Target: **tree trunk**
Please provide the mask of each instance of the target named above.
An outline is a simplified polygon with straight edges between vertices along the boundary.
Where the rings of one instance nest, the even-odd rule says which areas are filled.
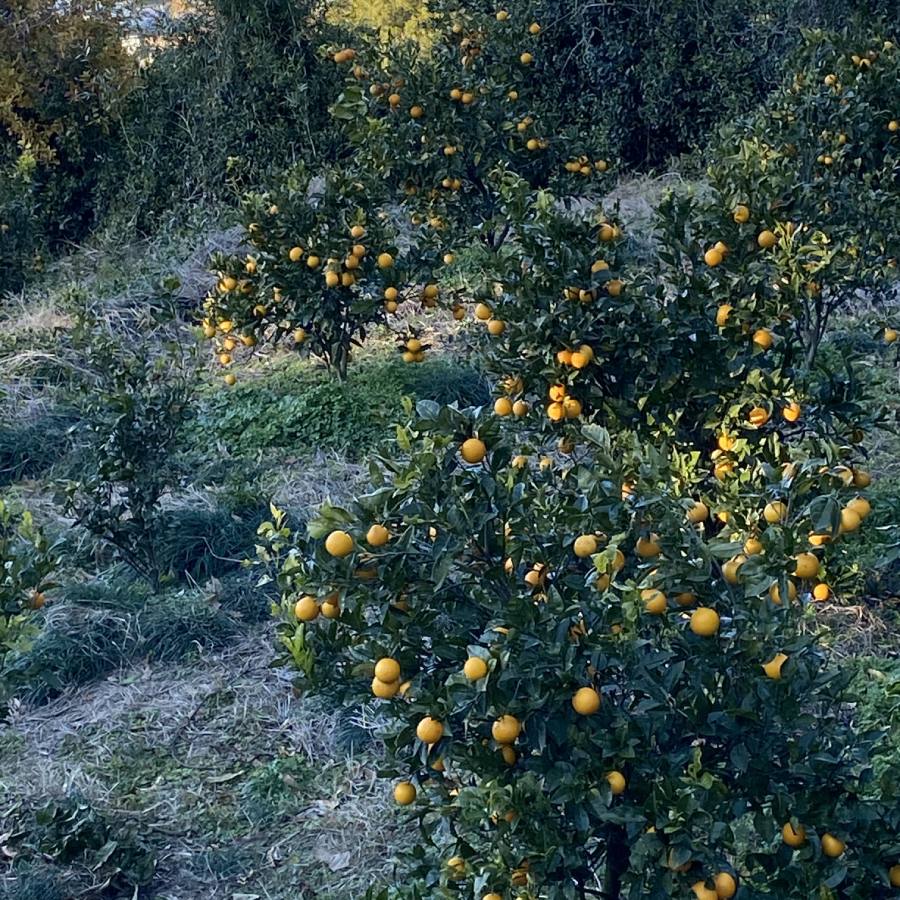
[[[606,852],[606,870],[604,884],[604,897],[610,900],[620,900],[623,877],[628,868],[629,853],[627,842],[627,835],[624,827],[611,825],[607,829]]]

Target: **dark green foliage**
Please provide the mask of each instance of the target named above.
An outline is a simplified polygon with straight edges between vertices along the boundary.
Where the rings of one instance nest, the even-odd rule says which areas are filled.
[[[91,367],[83,377],[78,408],[87,435],[82,471],[65,485],[65,507],[67,514],[158,590],[166,568],[158,557],[160,536],[165,531],[160,500],[177,486],[178,474],[172,454],[192,394],[195,375],[185,350],[173,346],[165,356],[153,357],[150,342],[136,348],[120,343],[107,334],[98,323],[87,316],[80,321],[72,336],[72,350],[81,351]]]
[[[398,359],[381,358],[351,366],[346,382],[335,381],[323,371],[296,364],[264,379],[239,384],[232,391],[218,393],[204,403],[188,430],[191,442],[222,443],[235,454],[251,454],[270,448],[283,449],[303,458],[324,450],[345,450],[355,460],[390,434],[390,426],[401,415],[400,398],[405,395],[447,403],[457,402],[462,406],[485,403],[489,395],[483,377],[471,367],[451,361],[434,360],[417,365],[404,364]]]
[[[98,808],[90,801],[75,792],[48,801],[43,807],[15,810],[15,848],[21,860],[49,859],[58,864],[81,868],[91,872],[97,882],[107,882],[112,891],[126,892],[129,897],[134,886],[146,884],[152,879],[156,866],[155,855],[139,834],[137,826],[117,818]],[[50,889],[54,890],[54,879],[49,879]]]
[[[141,231],[155,232],[161,214],[171,213],[179,201],[226,202],[236,188],[245,189],[261,183],[294,159],[333,158],[339,147],[328,113],[335,85],[327,78],[330,73],[316,51],[319,41],[340,40],[338,33],[323,24],[313,2],[209,0],[195,13],[169,24],[165,34],[165,47],[145,70],[122,120],[122,139],[118,163],[106,169],[100,189],[106,203],[117,207],[118,218],[133,222]]]
[[[268,513],[264,508],[255,508],[238,513],[219,508],[185,506],[166,512],[160,517],[158,534],[157,561],[161,571],[181,580],[186,577],[201,583],[212,577],[219,577],[239,566],[243,560],[253,556],[255,543],[256,528]]]
[[[554,109],[563,104],[572,118],[596,130],[609,141],[614,154],[630,167],[656,166],[681,153],[700,147],[714,127],[753,107],[782,79],[789,56],[801,44],[803,27],[843,27],[855,13],[865,14],[871,22],[880,14],[895,21],[898,11],[895,0],[841,3],[792,0],[776,5],[758,0],[650,0],[646,2],[598,3],[587,0],[548,0],[540,4],[518,0],[507,7],[526,6],[546,25],[545,36],[554,43],[541,84],[545,104]]]

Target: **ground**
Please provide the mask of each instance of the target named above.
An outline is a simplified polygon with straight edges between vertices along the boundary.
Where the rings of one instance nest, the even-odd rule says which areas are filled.
[[[39,808],[59,794],[76,795],[132,824],[157,855],[157,877],[150,895],[161,900],[200,898],[343,898],[360,896],[368,885],[386,874],[398,828],[388,807],[389,790],[376,774],[380,748],[372,735],[375,721],[363,711],[352,717],[317,700],[294,696],[286,676],[268,667],[272,657],[270,631],[263,626],[223,653],[199,653],[181,665],[141,665],[125,668],[106,679],[72,691],[39,708],[19,707],[0,739],[2,807]]]

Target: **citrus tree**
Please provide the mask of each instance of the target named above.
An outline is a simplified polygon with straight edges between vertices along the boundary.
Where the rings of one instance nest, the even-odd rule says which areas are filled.
[[[422,284],[416,274],[428,270],[430,257],[423,253],[411,259],[408,239],[403,245],[394,223],[378,206],[385,198],[373,179],[336,169],[315,180],[302,164],[287,176],[278,190],[247,196],[242,207],[249,252],[243,255],[219,256],[212,259],[219,277],[213,294],[206,300],[203,335],[213,341],[218,362],[228,369],[242,349],[286,340],[299,351],[314,354],[341,378],[345,377],[353,348],[360,345],[373,327],[387,322],[406,300],[416,300],[425,310],[438,306],[438,287],[430,282]],[[411,333],[404,341],[412,363],[425,357],[422,343]],[[237,377],[228,371],[225,382],[232,385]]]
[[[829,315],[854,284],[889,271],[889,235],[863,220],[841,222],[833,240],[800,172],[745,155],[714,168],[708,197],[671,197],[659,207],[652,253],[639,249],[612,215],[580,212],[508,165],[496,167],[491,210],[504,229],[474,254],[476,318],[484,322],[484,359],[499,381],[494,409],[461,411],[421,403],[398,435],[398,450],[372,465],[372,491],[346,509],[325,506],[304,537],[292,534],[281,513],[263,527],[264,559],[277,560],[283,597],[280,644],[309,681],[341,679],[356,698],[374,697],[387,718],[397,804],[413,809],[422,834],[408,861],[417,880],[393,891],[399,896],[522,897],[880,897],[900,885],[900,816],[890,801],[898,774],[889,768],[877,782],[870,762],[881,737],[854,728],[845,675],[830,662],[817,637],[814,602],[830,598],[841,546],[852,540],[870,511],[862,445],[875,416],[853,375],[852,362],[819,354]],[[852,189],[881,213],[894,150],[887,125]]]
[[[584,139],[562,109],[539,103],[535,86],[550,75],[550,62],[541,55],[544,26],[530,7],[518,5],[488,10],[474,4],[436,3],[430,8],[429,29],[434,39],[425,45],[409,42],[369,42],[356,57],[339,59],[347,68],[347,84],[331,112],[346,123],[347,134],[357,150],[357,164],[376,173],[405,197],[412,224],[422,230],[418,240],[437,244],[449,251],[470,245],[470,236],[494,251],[510,236],[510,227],[501,214],[498,196],[505,172],[511,171],[535,186],[558,184],[581,191],[598,187],[611,166],[597,148]]]
[[[284,557],[278,579],[285,599],[282,638],[313,678],[346,679],[355,697],[375,696],[387,719],[397,803],[413,808],[423,828],[409,863],[422,882],[400,896],[525,897],[706,897],[757,896],[811,896],[825,886],[856,896],[886,896],[890,868],[900,859],[897,812],[877,799],[892,783],[874,784],[868,758],[877,737],[849,728],[845,676],[830,666],[817,640],[806,601],[820,583],[820,562],[806,536],[818,533],[844,539],[828,508],[850,493],[831,483],[822,493],[822,459],[810,458],[785,479],[744,488],[743,511],[753,521],[753,544],[723,515],[713,516],[680,459],[594,425],[582,428],[583,445],[569,458],[544,445],[522,447],[489,412],[448,410],[424,402],[398,439],[404,457],[384,456],[373,469],[373,490],[348,509],[325,507],[309,527],[310,539]],[[291,543],[282,521],[263,530],[281,548]]]

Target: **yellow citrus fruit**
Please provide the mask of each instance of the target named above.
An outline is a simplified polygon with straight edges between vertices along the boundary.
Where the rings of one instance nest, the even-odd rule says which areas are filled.
[[[692,890],[697,900],[718,900],[718,895],[716,891],[707,887],[705,881],[697,881],[692,886]]]
[[[769,421],[770,415],[769,411],[762,407],[756,406],[749,411],[747,418],[750,424],[756,427],[762,427]]]
[[[727,561],[722,566],[722,572],[724,580],[729,584],[734,585],[738,584],[740,579],[739,574],[740,567],[746,562],[746,557],[739,555]]]
[[[782,408],[782,417],[787,421],[792,423],[797,421],[800,418],[802,411],[801,405],[795,402],[791,402],[786,406]]]
[[[620,771],[613,770],[606,774],[606,779],[610,787],[611,793],[615,796],[621,795],[626,790],[626,781],[624,776]]]
[[[503,745],[510,745],[514,743],[521,733],[521,724],[515,716],[506,714],[496,719],[492,726],[492,736],[497,743]]]
[[[777,653],[771,660],[762,666],[767,677],[773,680],[780,680],[782,676],[782,669],[785,663],[788,659],[787,655],[783,653]]]
[[[382,269],[386,269],[392,267],[394,263],[394,258],[390,253],[384,252],[377,257],[377,265]]]
[[[856,513],[861,520],[866,518],[871,512],[871,505],[864,497],[857,497],[849,502],[846,508]]]
[[[767,350],[772,347],[774,340],[772,332],[767,329],[759,329],[754,332],[752,340],[754,344],[762,349]]]
[[[500,416],[509,416],[513,411],[513,403],[508,397],[501,397],[496,400],[494,406],[494,412]]]
[[[487,675],[488,669],[487,663],[479,657],[469,657],[465,663],[463,669],[466,678],[470,681],[476,681],[482,679]]]
[[[747,556],[756,555],[763,551],[763,545],[756,537],[750,537],[745,542],[743,546],[743,551]]]
[[[776,235],[771,230],[762,230],[757,237],[757,242],[760,248],[765,249],[769,249],[775,246],[777,239]]]
[[[398,681],[401,674],[401,669],[399,663],[394,658],[386,657],[379,659],[375,665],[374,672],[375,677],[380,681],[388,683]]]
[[[793,848],[797,848],[803,846],[806,841],[806,834],[804,826],[800,825],[795,829],[789,821],[783,826],[782,833],[783,840],[785,844]]]
[[[722,304],[717,308],[716,315],[716,323],[718,327],[725,327],[733,309],[733,306],[729,304]]]
[[[662,615],[666,613],[667,607],[667,599],[665,594],[661,591],[657,589],[646,589],[641,591],[641,598],[644,603],[644,609],[646,613],[653,615]]]
[[[782,603],[782,597],[779,582],[774,582],[769,589],[769,594],[770,598],[774,604],[779,605]],[[797,592],[797,588],[793,581],[787,581],[787,590],[788,600],[792,601],[796,598]]]
[[[366,540],[369,545],[375,547],[381,547],[388,543],[390,539],[390,531],[382,525],[378,524],[373,524],[366,533]]]
[[[328,535],[325,542],[325,549],[332,557],[343,558],[350,554],[354,548],[354,543],[353,539],[347,532],[340,530],[335,530]]]
[[[841,533],[846,533],[855,531],[859,529],[862,520],[858,513],[853,509],[847,507],[842,510],[840,528]]]
[[[376,677],[372,679],[371,689],[374,696],[380,699],[391,699],[397,694],[400,688],[399,680],[391,682],[385,682]]]
[[[819,564],[818,558],[812,553],[806,552],[795,557],[796,564],[794,573],[798,578],[805,579],[809,579],[814,577],[818,574]]]
[[[734,221],[739,224],[744,224],[749,221],[750,215],[750,210],[746,205],[740,204],[733,210],[732,216]]]
[[[476,464],[482,462],[487,452],[485,444],[479,438],[469,438],[461,445],[461,454],[464,460],[470,464]]]
[[[528,403],[522,400],[518,400],[513,405],[512,412],[517,417],[522,417],[528,414],[529,408]]]
[[[773,501],[766,505],[763,512],[764,519],[770,524],[775,524],[784,521],[787,517],[787,507],[782,501]]]
[[[714,876],[714,881],[717,897],[721,900],[729,900],[729,898],[733,898],[737,890],[737,882],[733,875],[727,872],[719,872]]]
[[[425,717],[417,724],[416,733],[418,739],[427,744],[433,744],[440,740],[443,735],[443,725],[441,721],[431,717]]]
[[[635,547],[635,551],[637,555],[643,558],[650,558],[660,555],[661,549],[658,540],[657,534],[652,534],[647,537],[642,537],[637,540]]]
[[[822,851],[828,858],[838,858],[843,854],[846,848],[846,843],[838,838],[828,833],[822,834],[821,843]]]
[[[533,54],[526,52],[521,54],[520,58],[520,62],[524,65],[531,65],[534,60]]]
[[[236,376],[231,373],[227,373],[223,379],[225,384],[230,387],[235,385],[237,380]]]
[[[294,610],[295,615],[298,620],[306,622],[311,621],[318,617],[320,610],[317,600],[311,596],[307,595],[300,598],[295,605]]]
[[[814,588],[812,593],[815,600],[821,602],[827,601],[831,594],[830,587],[825,583],[819,583]]]
[[[480,303],[475,306],[474,314],[475,318],[481,321],[486,321],[492,318],[492,309],[486,304]]]
[[[706,637],[715,635],[718,631],[720,623],[720,618],[718,614],[715,610],[705,607],[699,607],[691,614],[690,627],[693,633],[699,636]]]
[[[492,319],[487,322],[487,331],[493,336],[500,336],[504,331],[506,326],[502,320]]]
[[[589,557],[597,552],[597,539],[592,535],[587,534],[579,536],[574,542],[573,547],[574,554],[578,557],[583,558]]]
[[[717,248],[709,248],[704,255],[704,260],[707,265],[711,267],[717,267],[723,260],[723,255]]]
[[[900,887],[900,864],[890,867],[888,874],[889,880],[892,886],[896,887]]]
[[[697,524],[707,520],[709,516],[709,509],[703,501],[698,501],[688,510],[686,514],[688,521],[694,524]]]
[[[321,609],[323,617],[329,619],[337,619],[340,615],[340,605],[335,602],[323,602]]]
[[[573,708],[578,714],[587,716],[592,715],[599,710],[601,703],[601,698],[599,693],[592,687],[582,687],[576,691],[572,698],[571,702]]]
[[[395,801],[398,805],[405,806],[412,804],[415,801],[417,793],[415,786],[409,782],[400,782],[395,786],[393,794]]]

